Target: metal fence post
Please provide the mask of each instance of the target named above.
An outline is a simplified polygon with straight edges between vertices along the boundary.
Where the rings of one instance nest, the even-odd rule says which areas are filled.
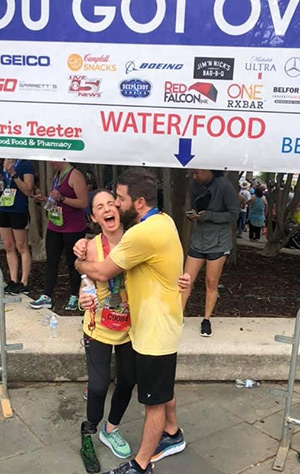
[[[293,337],[282,336],[278,335],[274,337],[277,342],[287,343],[293,345],[292,350],[287,390],[274,389],[270,389],[270,393],[277,396],[282,396],[286,398],[286,400],[283,420],[282,437],[273,466],[273,470],[279,471],[283,470],[288,453],[291,442],[293,431],[293,425],[300,425],[300,421],[290,417],[291,411],[294,387],[298,358],[300,335],[300,310],[299,308],[297,315],[295,324],[294,335]]]
[[[0,338],[1,352],[1,364],[0,371],[2,382],[0,385],[0,399],[3,416],[6,418],[14,416],[13,414],[8,394],[7,381],[8,381],[7,368],[7,350],[19,350],[23,348],[23,344],[6,344],[6,333],[5,310],[5,303],[10,302],[17,302],[21,301],[21,297],[4,297],[4,283],[3,274],[0,268],[0,332],[1,340]]]

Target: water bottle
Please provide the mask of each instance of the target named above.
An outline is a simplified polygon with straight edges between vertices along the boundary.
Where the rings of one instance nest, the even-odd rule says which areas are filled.
[[[49,326],[50,330],[50,337],[53,338],[57,338],[58,336],[58,331],[57,333],[58,327],[58,321],[55,315],[56,314],[52,314],[50,318]]]
[[[45,210],[48,211],[52,211],[54,208],[56,204],[56,202],[54,198],[50,196],[49,196],[44,207]]]
[[[248,379],[240,380],[242,379],[237,379],[235,382],[235,386],[238,388],[254,388],[259,386],[259,382],[258,382],[254,380]]]
[[[2,175],[0,175],[0,195],[1,195],[5,188],[5,183],[4,179]]]
[[[49,326],[50,322],[50,321],[52,314],[49,313],[47,314],[42,318],[41,323],[42,326]]]
[[[96,308],[97,312],[99,310],[101,306],[97,296],[97,290],[95,285],[93,281],[89,278],[88,278],[86,274],[82,274],[81,277],[82,282],[82,286],[81,288],[83,293],[85,294],[92,295],[96,304]]]

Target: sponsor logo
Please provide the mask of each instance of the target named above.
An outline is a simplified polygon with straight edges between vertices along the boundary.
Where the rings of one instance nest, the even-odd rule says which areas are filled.
[[[117,69],[117,65],[110,62],[110,55],[106,55],[96,56],[89,54],[82,56],[78,54],[73,54],[68,57],[68,61],[67,61],[69,69],[75,72],[81,69],[85,71],[111,72],[115,72]]]
[[[23,81],[19,81],[19,90],[28,92],[32,91],[37,92],[57,92],[57,88],[58,88],[57,84],[43,83],[31,83]]]
[[[216,58],[200,57],[196,57],[194,63],[194,79],[205,79],[209,78],[217,80],[232,80],[234,71],[234,58]]]
[[[217,101],[218,92],[214,85],[210,83],[205,83],[197,82],[191,86],[181,83],[174,83],[167,81],[164,88],[164,102],[170,103],[193,103],[204,104],[208,104],[209,100],[213,102]]]
[[[132,98],[145,98],[149,96],[151,92],[152,86],[150,82],[145,80],[136,79],[133,79],[129,80],[125,80],[121,82],[119,86],[120,88],[121,95],[127,98],[129,97]]]
[[[83,61],[81,56],[77,54],[73,54],[68,57],[68,61],[67,61],[69,69],[70,69],[73,71],[77,71],[81,69],[83,65]]]
[[[227,94],[229,98],[227,101],[227,107],[232,109],[263,109],[264,101],[262,94],[263,85],[259,84],[254,84],[249,85],[241,84],[231,84],[227,90]]]
[[[50,66],[50,57],[48,56],[23,55],[14,55],[2,54],[4,55],[0,55],[0,64],[3,66],[30,66],[34,67],[37,66],[46,67]]]
[[[300,154],[300,137],[293,138],[291,137],[283,137],[282,142],[281,153],[287,154],[291,153],[292,154]]]
[[[285,64],[284,69],[286,74],[290,77],[295,78],[299,76],[300,74],[300,58],[296,57],[291,57]]]
[[[92,97],[97,98],[101,97],[102,93],[100,90],[101,83],[101,79],[88,78],[87,76],[79,76],[75,75],[69,77],[70,83],[68,92],[75,94],[79,97]]]
[[[137,68],[135,61],[128,61],[125,65],[125,72],[126,74],[130,74],[130,73],[142,70],[180,70],[182,69],[184,65],[180,63],[167,63],[145,62],[141,63]]]
[[[276,72],[277,70],[272,57],[256,56],[252,56],[249,61],[245,63],[245,70],[250,71],[254,71],[258,73],[258,78],[261,79],[262,77],[262,73],[269,72]]]
[[[18,83],[17,79],[13,78],[0,78],[0,92],[15,92]]]
[[[253,140],[258,140],[265,134],[266,128],[266,124],[262,118],[250,116],[238,116],[238,114],[230,117],[223,117],[219,115],[207,115],[203,112],[193,111],[187,113],[180,111],[180,113],[159,111],[159,113],[150,111],[126,111],[100,110],[100,125],[103,132],[118,133],[150,134],[151,135],[163,135],[183,137],[191,137],[205,135],[214,138],[218,138],[222,136],[227,136],[233,139],[247,138]]]
[[[276,86],[278,87],[273,87],[273,95],[272,95],[274,103],[281,104],[300,104],[300,88],[298,87],[284,87]]]

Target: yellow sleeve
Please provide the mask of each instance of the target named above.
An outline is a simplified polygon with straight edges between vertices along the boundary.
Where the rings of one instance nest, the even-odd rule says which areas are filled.
[[[126,232],[119,243],[110,253],[110,257],[115,264],[124,270],[128,270],[140,264],[149,260],[153,256],[154,252],[152,242],[149,235],[144,230],[142,224],[137,224]]]

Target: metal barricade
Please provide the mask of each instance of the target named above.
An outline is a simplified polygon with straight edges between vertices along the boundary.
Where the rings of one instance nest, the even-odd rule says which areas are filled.
[[[271,388],[270,392],[272,395],[285,397],[286,399],[283,422],[282,436],[276,457],[273,466],[273,470],[279,471],[283,471],[286,460],[291,443],[293,431],[293,425],[300,425],[300,420],[295,419],[290,416],[291,412],[293,394],[298,358],[300,334],[300,308],[297,314],[294,332],[294,336],[290,337],[278,335],[275,336],[275,341],[293,345],[292,350],[287,390]]]
[[[18,297],[8,296],[4,295],[4,283],[3,274],[0,268],[0,333],[1,337],[0,341],[1,349],[1,363],[0,372],[1,376],[0,393],[0,399],[3,416],[6,418],[12,417],[13,415],[8,393],[7,384],[8,379],[7,368],[7,351],[12,350],[19,350],[23,349],[23,344],[20,343],[16,344],[6,344],[6,331],[5,308],[6,303],[20,302],[22,298]]]

